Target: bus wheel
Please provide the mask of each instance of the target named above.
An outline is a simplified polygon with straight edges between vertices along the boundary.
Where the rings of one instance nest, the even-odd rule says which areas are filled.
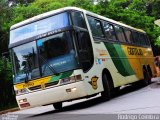
[[[146,86],[149,84],[150,78],[148,73],[147,70],[144,69],[143,71],[144,79],[142,83],[145,87]]]
[[[118,87],[114,88],[114,92],[113,90],[114,95],[117,95],[120,91],[120,87]]]
[[[62,109],[62,102],[57,102],[59,103],[53,103],[53,107],[54,105],[55,110],[59,110]]]
[[[149,65],[148,64],[147,69],[149,77],[149,81],[148,81],[150,85],[151,83],[151,79],[153,76],[152,71]]]
[[[111,86],[109,82],[109,79],[108,79],[106,74],[103,74],[102,79],[104,91],[102,92],[101,93],[101,98],[106,101],[110,100],[111,96]]]

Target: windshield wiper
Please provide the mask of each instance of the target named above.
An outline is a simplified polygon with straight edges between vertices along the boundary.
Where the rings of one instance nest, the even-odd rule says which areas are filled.
[[[57,73],[55,69],[51,66],[43,56],[39,54],[39,56],[44,63],[49,67],[53,74],[58,75],[60,74],[58,73]]]

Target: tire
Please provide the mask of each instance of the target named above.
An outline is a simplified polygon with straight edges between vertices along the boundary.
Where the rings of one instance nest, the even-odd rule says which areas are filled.
[[[106,101],[110,100],[111,96],[111,86],[109,82],[109,79],[108,79],[106,74],[103,74],[102,79],[104,91],[102,93],[101,91],[101,96],[102,100]]]
[[[149,77],[149,82],[148,80],[149,84],[151,84],[151,79],[153,76],[152,71],[149,65],[147,68],[147,69]]]
[[[59,103],[54,103],[53,105],[56,111],[57,110],[61,110],[62,108],[62,102],[57,102]]]
[[[143,86],[147,86],[150,82],[150,78],[148,73],[147,70],[143,70],[144,80],[143,78],[142,84]]]
[[[113,90],[114,95],[117,95],[120,91],[120,87],[118,87],[114,88],[114,92]]]

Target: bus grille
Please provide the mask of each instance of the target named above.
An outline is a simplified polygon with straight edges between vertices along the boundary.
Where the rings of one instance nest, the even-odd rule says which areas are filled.
[[[57,85],[59,81],[55,81],[53,82],[47,83],[46,82],[45,87],[49,87],[55,85]]]
[[[59,81],[53,81],[55,82],[46,83],[43,87],[48,88],[46,87],[50,87],[58,84]],[[42,89],[42,86],[43,85],[40,85],[36,86],[28,88],[28,89],[32,91]],[[43,88],[43,89],[44,89],[44,88]]]
[[[28,88],[28,89],[32,91],[36,90],[41,89],[41,85],[37,85],[39,86],[36,86]]]

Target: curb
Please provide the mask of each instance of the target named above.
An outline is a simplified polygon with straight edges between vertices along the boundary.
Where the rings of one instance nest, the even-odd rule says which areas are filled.
[[[16,108],[13,108],[2,111],[0,111],[0,115],[3,114],[5,114],[9,112],[12,112],[20,110],[17,106]]]

